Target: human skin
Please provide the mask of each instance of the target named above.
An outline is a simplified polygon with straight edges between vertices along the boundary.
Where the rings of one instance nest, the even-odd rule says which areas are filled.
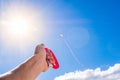
[[[40,73],[43,72],[47,71],[49,67],[48,65],[49,63],[53,63],[54,62],[51,56],[52,55],[50,55],[46,52],[44,48],[44,44],[39,44],[41,45],[37,45],[35,49],[34,55],[26,61],[20,65],[16,68],[11,71],[8,72],[0,76],[0,80],[35,80]],[[47,58],[46,60],[46,56],[47,54]]]

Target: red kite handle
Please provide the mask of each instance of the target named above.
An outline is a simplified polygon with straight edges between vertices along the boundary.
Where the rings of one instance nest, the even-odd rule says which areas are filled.
[[[46,52],[49,52],[54,60],[54,62],[56,63],[52,64],[52,68],[57,69],[59,68],[59,64],[56,57],[52,51],[53,50],[51,50],[47,48],[45,48]]]

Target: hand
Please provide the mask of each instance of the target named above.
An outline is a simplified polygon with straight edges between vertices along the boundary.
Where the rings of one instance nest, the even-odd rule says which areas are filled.
[[[50,67],[52,67],[52,64],[55,63],[53,58],[49,51],[45,51],[45,49],[43,48],[45,48],[44,44],[39,44],[41,45],[37,45],[35,49],[35,55],[38,56],[41,61],[42,68],[42,72],[44,72]]]
[[[39,44],[41,45],[37,45],[35,49],[34,56],[33,56],[23,63],[21,64],[16,68],[11,71],[8,71],[10,72],[4,74],[0,76],[0,80],[35,80],[38,75],[42,72],[45,72],[47,69],[48,71],[49,65],[50,64],[54,63],[54,61],[52,57],[49,53],[50,52],[46,52],[44,48],[45,48],[44,45],[45,44]]]
[[[49,68],[48,64],[46,60],[46,52],[44,48],[44,44],[41,44],[36,46],[34,55],[38,57],[40,60],[42,72],[44,72]]]

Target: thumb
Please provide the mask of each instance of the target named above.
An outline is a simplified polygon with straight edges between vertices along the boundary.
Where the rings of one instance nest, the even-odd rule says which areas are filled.
[[[46,53],[44,49],[44,47],[45,47],[43,43],[41,44],[40,44],[36,46],[34,54],[45,55]]]

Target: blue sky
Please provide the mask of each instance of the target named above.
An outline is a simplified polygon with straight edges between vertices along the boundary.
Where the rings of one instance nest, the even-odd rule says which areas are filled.
[[[4,12],[10,6],[16,4],[20,4],[19,7],[24,6],[30,9],[34,9],[33,11],[35,10],[39,16],[38,15],[38,19],[43,21],[44,26],[38,26],[38,32],[36,35],[38,38],[35,40],[31,40],[30,44],[23,45],[18,42],[18,44],[14,44],[14,46],[15,47],[10,47],[13,46],[11,43],[8,47],[8,44],[4,41],[6,41],[4,37],[5,35],[3,30],[2,32],[2,26],[0,26],[1,27],[0,42],[0,74],[10,70],[31,56],[32,56],[36,44],[43,42],[48,47],[52,49],[57,57],[60,64],[60,68],[57,70],[50,69],[46,72],[41,74],[38,78],[38,80],[49,80],[53,80],[54,78],[67,72],[72,72],[78,70],[84,70],[89,68],[94,69],[98,67],[99,67],[104,70],[108,68],[108,67],[120,62],[120,31],[120,14],[120,9],[119,11],[120,5],[120,1],[116,0],[99,0],[95,1],[85,0],[0,0],[1,7],[0,8],[0,13]],[[65,43],[63,39],[59,38],[59,34],[63,34],[65,39],[67,40],[70,46],[77,58],[81,64],[78,64],[73,57],[70,52]],[[44,32],[40,31],[44,28]],[[24,41],[23,39],[20,40]],[[40,20],[39,23],[40,24]]]

